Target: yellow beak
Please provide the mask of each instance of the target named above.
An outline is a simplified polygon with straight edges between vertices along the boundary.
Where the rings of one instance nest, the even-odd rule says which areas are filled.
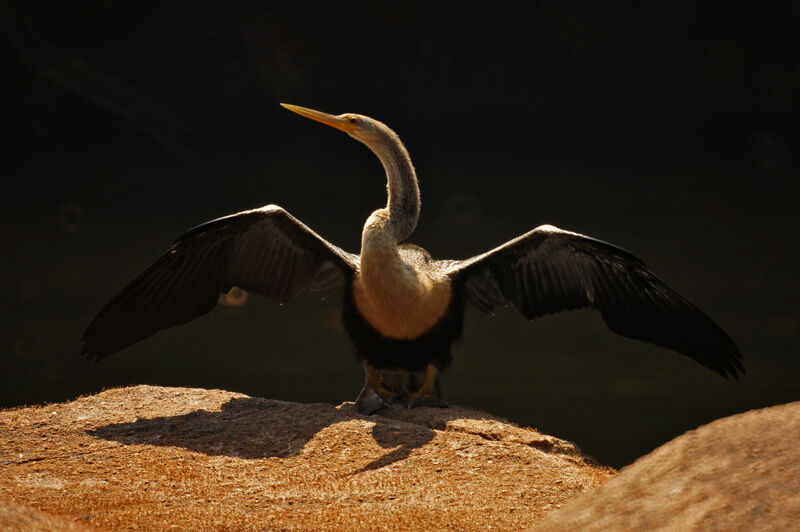
[[[346,118],[332,115],[311,109],[299,106],[283,103],[279,104],[285,108],[300,115],[330,126],[345,132],[351,131],[352,126]]]

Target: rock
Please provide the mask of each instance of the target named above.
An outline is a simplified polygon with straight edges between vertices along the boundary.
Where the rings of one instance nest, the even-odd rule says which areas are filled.
[[[800,401],[784,405],[752,411],[718,420],[678,437],[620,471],[617,477],[572,501],[562,509],[551,514],[533,530],[537,532],[559,530],[603,531],[610,530],[799,530],[800,523]]]
[[[96,529],[80,525],[62,517],[46,513],[26,505],[5,501],[0,501],[0,530],[10,532],[88,532]]]
[[[234,530],[292,529],[323,530],[519,529],[528,527],[561,504],[614,475],[614,471],[587,458],[573,444],[474,410],[421,408],[410,410],[397,406],[369,417],[356,414],[351,402],[337,407],[325,404],[296,404],[213,390],[137,386],[110,390],[67,403],[0,411],[0,498],[30,505],[61,519],[107,529],[183,530],[223,528]]]

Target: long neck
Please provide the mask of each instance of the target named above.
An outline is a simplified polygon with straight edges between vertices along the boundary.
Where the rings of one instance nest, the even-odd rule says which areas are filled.
[[[388,213],[388,224],[387,228],[398,244],[410,236],[416,227],[419,218],[421,202],[417,176],[407,151],[397,135],[387,130],[385,141],[375,145],[368,145],[373,152],[379,157],[384,167],[387,177],[387,185],[388,199],[386,209]]]

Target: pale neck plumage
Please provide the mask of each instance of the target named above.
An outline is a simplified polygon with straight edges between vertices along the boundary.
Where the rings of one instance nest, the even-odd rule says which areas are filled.
[[[382,134],[379,142],[366,143],[382,162],[387,176],[387,187],[388,199],[385,211],[388,215],[388,223],[385,227],[391,234],[397,243],[402,242],[412,234],[418,222],[420,211],[420,195],[417,177],[406,148],[395,133],[387,128]]]
[[[449,308],[452,294],[449,280],[433,277],[427,271],[416,268],[414,260],[406,262],[397,246],[414,231],[419,217],[420,201],[418,182],[407,151],[397,136],[380,123],[379,134],[365,142],[380,159],[386,171],[388,186],[388,201],[386,207],[373,212],[367,220],[363,230],[359,272],[352,285],[355,303],[360,313],[375,330],[390,338],[409,340],[426,333],[440,321]]]

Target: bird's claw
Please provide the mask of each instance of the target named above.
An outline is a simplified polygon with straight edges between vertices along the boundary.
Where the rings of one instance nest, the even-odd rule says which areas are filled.
[[[444,398],[436,394],[424,394],[414,397],[417,394],[412,394],[403,401],[409,409],[423,406],[427,407],[444,408],[448,408],[450,406]]]
[[[356,411],[364,415],[369,415],[383,408],[389,408],[392,403],[397,399],[397,396],[385,389],[383,391],[365,385],[355,403]]]
[[[426,368],[424,381],[421,387],[414,393],[404,395],[402,399],[403,403],[408,405],[408,409],[423,406],[442,408],[448,408],[449,405],[444,398],[438,378],[439,370],[433,364],[429,364]]]

